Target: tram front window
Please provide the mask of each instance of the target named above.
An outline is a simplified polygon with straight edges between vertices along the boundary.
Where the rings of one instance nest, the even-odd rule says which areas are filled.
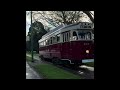
[[[87,31],[85,32],[78,31],[78,36],[80,40],[91,40],[91,33]]]

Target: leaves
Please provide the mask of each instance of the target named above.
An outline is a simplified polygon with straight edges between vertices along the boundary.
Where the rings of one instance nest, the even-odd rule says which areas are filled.
[[[39,48],[38,40],[41,39],[42,36],[48,32],[44,29],[44,28],[43,24],[40,22],[36,21],[30,26],[33,26],[29,28],[28,36],[30,37],[30,42],[31,42],[31,32],[33,35],[33,50],[34,50],[38,52]],[[31,43],[30,43],[26,42],[27,43],[26,46],[27,50],[32,50],[29,48],[31,48],[30,45],[31,47]]]

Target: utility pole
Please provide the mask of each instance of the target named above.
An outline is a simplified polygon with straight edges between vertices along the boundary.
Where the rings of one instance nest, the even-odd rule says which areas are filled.
[[[32,10],[31,12],[31,50],[32,62],[34,62],[33,57],[33,33],[32,20]]]

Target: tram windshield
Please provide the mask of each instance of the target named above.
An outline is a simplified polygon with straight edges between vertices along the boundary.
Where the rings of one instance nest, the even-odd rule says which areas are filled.
[[[78,36],[79,40],[91,40],[92,39],[91,32],[89,31],[78,31]]]

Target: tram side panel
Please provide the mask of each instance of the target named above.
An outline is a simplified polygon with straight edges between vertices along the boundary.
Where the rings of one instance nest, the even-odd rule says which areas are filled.
[[[61,59],[69,59],[71,57],[70,46],[70,42],[64,42],[66,43],[61,43]]]
[[[73,61],[71,62],[78,62],[79,63],[80,62],[81,63],[83,59],[93,59],[94,58],[93,55],[93,43],[90,41],[72,41],[71,44],[71,48],[70,46],[71,50],[71,58],[69,58]],[[88,50],[88,53],[86,53],[86,50]]]
[[[50,56],[51,60],[53,58],[59,58],[60,59],[61,58],[60,47],[61,47],[60,43],[58,44],[54,44],[50,46]]]

